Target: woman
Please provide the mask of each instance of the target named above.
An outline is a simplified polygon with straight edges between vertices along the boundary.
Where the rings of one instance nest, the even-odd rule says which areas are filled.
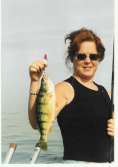
[[[57,119],[61,132],[63,140],[64,148],[64,160],[72,160],[92,162],[104,162],[113,161],[113,147],[114,125],[114,118],[108,113],[111,113],[111,101],[107,92],[103,86],[99,85],[93,81],[95,74],[100,62],[104,59],[104,55],[105,49],[102,43],[100,38],[93,32],[85,28],[73,32],[68,35],[64,41],[69,40],[70,42],[68,48],[68,55],[66,59],[66,62],[70,61],[73,66],[73,75],[67,79],[55,85],[56,101],[56,111]],[[32,127],[36,130],[36,126],[35,105],[37,92],[39,91],[42,72],[47,66],[47,62],[42,60],[35,62],[31,64],[29,69],[30,71],[31,82],[30,86],[29,109],[29,119]]]

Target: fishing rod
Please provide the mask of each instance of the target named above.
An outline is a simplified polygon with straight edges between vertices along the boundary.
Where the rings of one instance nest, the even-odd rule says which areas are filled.
[[[111,85],[111,109],[109,115],[110,113],[110,118],[112,118],[114,113],[114,41],[113,43],[113,51],[112,66],[112,70]],[[109,154],[109,163],[111,163],[112,159],[112,154],[114,157],[114,141],[113,137],[110,137],[109,146],[110,147]],[[112,145],[113,143],[113,147],[112,149]]]
[[[110,112],[114,112],[114,42],[113,44],[113,54],[112,67],[112,74],[111,87],[111,97],[112,111]]]

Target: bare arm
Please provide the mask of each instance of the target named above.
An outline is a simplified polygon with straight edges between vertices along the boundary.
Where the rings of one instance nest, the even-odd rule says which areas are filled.
[[[34,63],[35,64],[37,64],[37,69],[35,72],[34,68],[32,71],[32,65],[30,68],[30,76],[31,78],[29,94],[28,112],[29,120],[31,125],[33,129],[37,129],[36,118],[35,112],[36,106],[36,101],[37,95],[34,94],[37,93],[39,91],[40,87],[41,79],[41,75],[37,74],[37,72],[40,66],[40,69],[43,67],[43,64],[41,68],[41,64],[40,62],[36,63],[38,62]],[[56,84],[55,88],[56,100],[56,111],[55,115],[57,116],[58,114],[64,106],[70,102],[74,95],[74,93],[73,88],[70,86],[71,85],[65,82],[61,82],[61,83]],[[33,95],[31,94],[32,92],[33,94]]]
[[[36,121],[36,117],[35,113],[36,103],[37,94],[40,88],[41,79],[43,71],[43,70],[47,65],[45,61],[39,60],[41,61],[37,61],[31,64],[29,68],[30,80],[31,78],[30,85],[29,95],[28,108],[28,115],[30,123],[33,129],[36,129],[37,128]]]
[[[33,129],[36,129],[37,128],[36,121],[35,109],[36,105],[36,101],[37,95],[36,96],[35,93],[37,94],[38,90],[39,92],[40,83],[36,81],[31,81],[30,86],[29,95],[28,110],[28,114],[30,123]],[[32,94],[31,93],[31,92],[34,93],[34,95]]]
[[[61,82],[57,84],[56,84],[55,88],[56,98],[56,115],[60,114],[59,113],[62,109],[62,108],[71,102],[74,96],[74,91],[72,87],[69,83],[65,82]]]

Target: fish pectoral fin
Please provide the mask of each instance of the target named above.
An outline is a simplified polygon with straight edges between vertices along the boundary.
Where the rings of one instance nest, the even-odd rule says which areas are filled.
[[[49,132],[52,132],[52,125],[49,129]]]

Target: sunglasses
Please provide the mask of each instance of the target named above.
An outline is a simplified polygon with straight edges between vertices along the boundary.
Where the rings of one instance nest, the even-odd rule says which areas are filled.
[[[81,60],[85,60],[87,57],[88,56],[84,53],[79,53],[77,54],[76,55],[77,59],[81,61]],[[93,61],[95,61],[99,59],[99,58],[98,54],[92,53],[94,54],[90,53],[92,54],[89,54],[89,59]]]

